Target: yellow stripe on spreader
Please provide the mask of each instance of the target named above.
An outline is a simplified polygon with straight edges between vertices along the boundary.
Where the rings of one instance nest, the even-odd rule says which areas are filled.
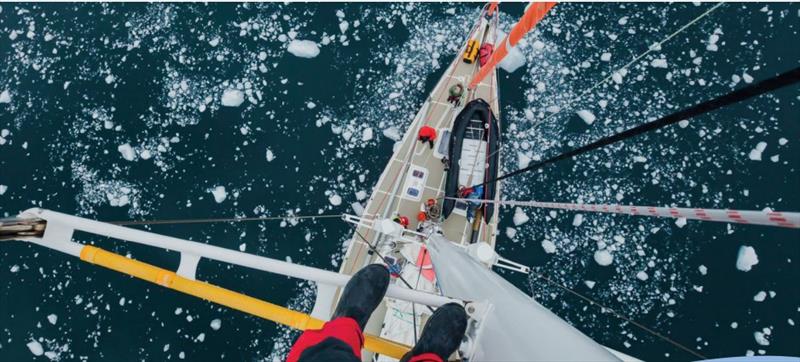
[[[174,272],[132,259],[92,246],[87,245],[82,248],[80,255],[81,260],[148,281],[175,290],[241,311],[268,320],[301,330],[321,328],[325,322],[304,313],[299,312],[201,281],[192,280],[182,277]],[[365,341],[364,348],[372,352],[399,359],[411,348],[402,344],[371,335],[365,335]]]

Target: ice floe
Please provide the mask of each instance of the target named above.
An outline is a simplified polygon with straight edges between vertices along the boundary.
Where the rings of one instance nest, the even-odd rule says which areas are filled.
[[[213,195],[215,201],[218,203],[222,203],[226,199],[228,194],[225,187],[223,186],[216,186],[216,187],[208,191]]]
[[[580,110],[575,113],[588,125],[592,125],[596,119],[596,117],[591,111],[587,110]]]
[[[12,99],[11,96],[10,92],[7,90],[3,90],[5,91],[0,92],[0,104],[6,103],[4,104],[10,103]]]
[[[244,94],[241,90],[229,88],[224,90],[221,99],[221,105],[228,107],[239,107],[244,101]]]
[[[26,344],[26,345],[32,354],[36,356],[40,356],[45,353],[44,352],[43,346],[39,342],[35,340],[31,340],[31,341]]]
[[[308,40],[292,40],[289,44],[287,51],[293,55],[297,57],[304,58],[314,58],[319,55],[320,51],[319,46],[315,42]]]
[[[750,160],[759,161],[763,160],[762,159],[762,154],[764,150],[765,150],[767,146],[767,142],[759,142],[754,149],[751,150],[748,156]]]
[[[551,241],[547,239],[544,239],[541,243],[541,245],[544,251],[549,254],[555,253],[557,249],[555,244]]]
[[[758,264],[759,260],[754,248],[750,246],[746,246],[742,245],[739,250],[737,256],[736,267],[737,269],[743,271],[750,271],[754,265]]]
[[[133,161],[135,159],[136,155],[135,151],[134,150],[129,143],[124,143],[126,144],[119,145],[117,149],[125,160],[129,161]]]
[[[596,263],[602,266],[607,266],[612,264],[614,259],[612,254],[608,251],[604,249],[603,250],[599,250],[595,251],[594,256]]]
[[[515,226],[519,226],[529,221],[529,218],[522,208],[518,207],[516,207],[514,215],[512,220]]]

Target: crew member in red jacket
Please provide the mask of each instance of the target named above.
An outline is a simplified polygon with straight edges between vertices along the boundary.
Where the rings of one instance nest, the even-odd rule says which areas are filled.
[[[432,127],[426,125],[420,128],[419,133],[418,140],[424,143],[426,142],[429,143],[431,149],[433,149],[435,140],[437,135],[436,130]]]

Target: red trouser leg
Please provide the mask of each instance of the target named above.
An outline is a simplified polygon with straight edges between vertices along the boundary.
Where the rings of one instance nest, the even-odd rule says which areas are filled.
[[[414,356],[407,361],[409,362],[443,362],[442,358],[441,358],[437,355],[433,353],[425,353],[418,355]]]
[[[287,362],[297,362],[300,356],[306,349],[315,345],[330,337],[338,339],[342,341],[351,347],[355,356],[360,359],[361,357],[361,349],[363,345],[363,334],[358,324],[353,318],[341,317],[326,323],[321,330],[307,330],[300,336],[292,347],[287,358]]]

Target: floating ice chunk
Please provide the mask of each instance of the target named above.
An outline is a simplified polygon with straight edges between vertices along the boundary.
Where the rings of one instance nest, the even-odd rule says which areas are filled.
[[[345,20],[342,20],[339,24],[339,26],[340,32],[344,34],[349,28],[349,22]]]
[[[507,72],[512,73],[516,70],[521,67],[526,63],[526,59],[523,53],[517,47],[513,47],[508,49],[508,53],[498,64],[501,68]],[[501,39],[505,38],[506,34],[502,32],[498,32],[497,37]]]
[[[667,60],[662,58],[657,58],[659,59],[654,59],[652,60],[650,65],[655,68],[667,68]]]
[[[224,186],[216,186],[214,189],[210,190],[214,198],[217,203],[221,203],[227,198],[227,194],[226,190]]]
[[[649,277],[649,275],[644,271],[639,271],[636,275],[636,276],[639,280],[646,281]]]
[[[757,302],[762,302],[766,299],[767,293],[764,291],[759,291],[753,298],[754,301]]]
[[[584,219],[582,214],[576,214],[573,219],[572,225],[578,227],[576,226],[580,226],[583,222]]]
[[[601,61],[603,61],[607,62],[611,60],[611,53],[607,52],[603,52],[600,58]]]
[[[704,265],[700,265],[698,268],[701,275],[706,275],[708,270],[706,266]]]
[[[740,247],[738,252],[736,264],[737,269],[746,272],[751,270],[754,265],[758,264],[759,261],[756,253],[753,247],[744,245]]]
[[[584,283],[589,289],[593,289],[594,285],[595,287],[596,282],[591,280],[585,280]]]
[[[615,83],[620,84],[622,84],[623,80],[623,74],[618,71],[616,71],[612,73],[612,79]]]
[[[220,44],[220,39],[219,37],[215,37],[209,41],[209,45],[213,46],[211,47],[215,47]]]
[[[757,343],[762,346],[768,346],[771,344],[770,343],[767,337],[767,336],[768,335],[761,331],[758,331],[754,332],[754,337]]]
[[[541,50],[545,48],[545,43],[539,40],[535,40],[532,45],[533,49],[537,50]]]
[[[239,245],[239,249],[241,252],[245,252],[246,248],[246,243],[242,243]]]
[[[643,156],[634,156],[633,159],[633,161],[639,163],[643,163],[647,162],[647,158]]]
[[[10,90],[5,90],[0,93],[0,104],[5,103],[10,103],[11,101],[11,95],[9,91]]]
[[[528,153],[520,152],[519,151],[517,155],[518,157],[518,169],[522,169],[528,167],[532,159]]]
[[[339,206],[342,202],[342,198],[337,194],[332,194],[328,199],[331,205],[332,204],[334,206]]]
[[[515,226],[518,226],[523,224],[530,220],[529,219],[529,218],[525,212],[519,207],[517,207],[513,216],[512,220]]]
[[[521,67],[526,64],[526,58],[517,47],[513,47],[508,51],[508,55],[500,61],[498,65],[504,70],[509,73],[512,73]]]
[[[351,202],[351,207],[356,215],[360,217],[363,213],[364,211],[364,207],[361,203],[357,202],[353,202],[352,204]]]
[[[307,108],[310,109],[314,109],[316,106],[317,105],[313,102],[309,101],[306,104]]]
[[[105,78],[105,82],[108,84],[110,84],[114,82],[115,80],[115,76],[111,74],[108,74]]]
[[[587,110],[580,110],[575,113],[588,125],[592,125],[596,119],[596,117],[591,111]]]
[[[272,150],[268,148],[267,147],[266,154],[266,158],[267,162],[272,162],[276,157]]]
[[[682,120],[678,122],[678,123],[681,128],[686,128],[688,126],[689,122],[688,120]]]
[[[748,154],[749,159],[756,161],[761,161],[763,152],[767,146],[767,142],[759,142],[754,149],[750,151],[749,156]]]
[[[355,195],[358,201],[363,200],[367,198],[367,193],[365,192],[367,191],[361,190],[357,192],[356,191]]]
[[[399,130],[395,127],[393,126],[383,130],[382,133],[384,136],[392,140],[396,141],[400,141],[402,137]]]
[[[733,330],[734,329],[738,328],[738,323],[734,321],[734,323],[733,321],[730,325],[730,326]]]
[[[505,233],[506,235],[509,239],[513,239],[516,235],[517,231],[515,228],[511,227],[506,227]]]
[[[677,218],[674,224],[680,228],[681,228],[685,226],[687,222],[687,219],[683,217],[679,218]]]
[[[783,138],[780,138],[778,143],[782,146],[783,145],[787,144],[788,142],[788,140],[787,139],[782,137]]]
[[[1,185],[0,183],[0,195],[2,195],[7,191],[8,187],[7,185]]]
[[[58,322],[57,321],[58,318],[56,314],[51,314],[47,316],[47,318],[50,324],[54,325]]]
[[[770,160],[773,162],[779,162],[780,158],[780,156],[778,155],[774,155],[770,157]]]
[[[362,132],[362,138],[361,136],[362,141],[366,142],[372,140],[373,138],[373,129],[370,127],[366,127]]]
[[[748,84],[753,82],[754,78],[750,75],[746,73],[743,73],[742,78],[745,82],[745,83],[749,83]]]
[[[556,245],[551,241],[546,239],[542,241],[541,245],[545,252],[549,254],[552,254],[556,252]]]
[[[143,160],[147,160],[150,159],[152,157],[152,153],[148,150],[143,150],[140,152],[140,156]]]
[[[124,159],[128,161],[133,161],[135,158],[136,154],[135,152],[129,143],[126,143],[119,146],[118,145],[118,150],[121,154]]]
[[[594,258],[597,263],[598,264],[602,266],[607,266],[612,264],[613,262],[613,256],[609,251],[605,250],[597,250],[594,254]]]
[[[223,91],[221,98],[221,102],[223,106],[232,107],[237,107],[241,105],[244,101],[244,93],[238,89],[234,89],[228,88]]]
[[[41,356],[44,352],[42,345],[38,342],[38,341],[34,340],[29,341],[26,345],[32,354],[36,356]]]
[[[287,51],[293,55],[297,57],[304,58],[313,58],[319,55],[320,51],[319,47],[315,42],[308,40],[292,40],[289,44]]]

